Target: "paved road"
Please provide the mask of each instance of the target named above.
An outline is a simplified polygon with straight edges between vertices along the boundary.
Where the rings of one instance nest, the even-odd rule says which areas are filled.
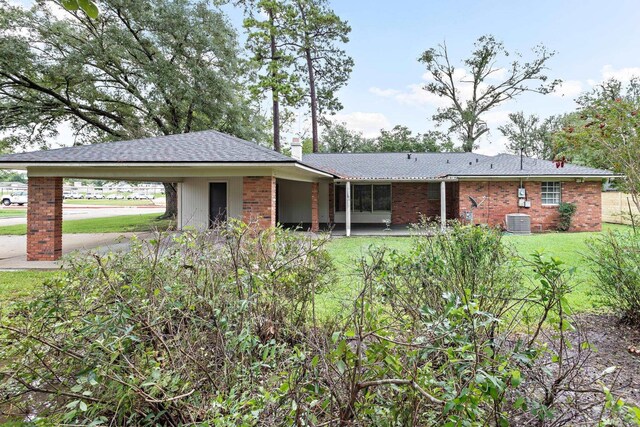
[[[102,206],[89,206],[73,205],[73,206],[63,206],[63,220],[85,219],[94,218],[109,217],[127,215],[137,215],[155,213],[160,213],[164,212],[164,206],[124,207]],[[26,224],[26,217],[18,218],[0,218],[0,226],[4,226],[20,224]],[[2,208],[8,210],[14,208]]]

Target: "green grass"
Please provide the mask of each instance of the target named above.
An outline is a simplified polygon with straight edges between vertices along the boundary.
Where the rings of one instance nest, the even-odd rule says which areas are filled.
[[[143,232],[155,229],[167,229],[171,224],[171,220],[159,220],[157,212],[152,214],[133,215],[73,220],[63,221],[63,233],[96,233]],[[20,224],[18,225],[4,226],[0,227],[0,235],[26,235],[26,224]]]
[[[100,200],[92,199],[88,200],[84,199],[68,199],[64,201],[64,205],[81,205],[94,206],[92,205],[101,206],[158,206],[165,199],[155,199],[155,201],[147,200],[110,200],[104,199]]]
[[[16,218],[25,217],[26,215],[26,209],[0,209],[0,218]]]
[[[587,250],[586,241],[601,233],[546,233],[523,236],[506,235],[503,241],[515,250],[517,255],[527,258],[535,251],[542,251],[547,255],[560,258],[568,268],[575,267],[576,271],[573,279],[576,286],[574,292],[570,295],[569,300],[575,311],[588,311],[597,308],[595,301],[591,293],[594,287],[594,278],[584,257]],[[324,313],[334,313],[341,308],[341,304],[352,296],[357,287],[354,283],[357,266],[357,261],[371,245],[382,246],[401,251],[408,249],[412,243],[412,237],[353,237],[348,239],[344,238],[334,239],[328,244],[328,249],[334,260],[338,272],[339,282],[327,295],[322,295],[318,302],[319,312]],[[628,226],[605,224],[602,230],[628,229]],[[533,277],[533,271],[525,271],[525,282],[522,286],[529,286]]]
[[[59,271],[0,271],[0,307],[4,305],[3,303],[20,299],[31,295],[37,287],[41,285],[46,279],[51,278],[60,273]]]

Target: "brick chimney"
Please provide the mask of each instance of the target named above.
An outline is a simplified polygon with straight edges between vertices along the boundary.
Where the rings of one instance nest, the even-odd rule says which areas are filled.
[[[294,138],[292,139],[291,148],[291,157],[295,159],[296,160],[301,161],[302,159],[302,145],[299,138]]]

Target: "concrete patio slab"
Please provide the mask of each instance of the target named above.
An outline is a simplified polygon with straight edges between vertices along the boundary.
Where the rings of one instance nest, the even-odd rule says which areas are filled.
[[[127,250],[129,246],[131,238],[135,235],[142,239],[149,237],[153,233],[148,232],[144,233],[106,233],[84,234],[63,234],[63,255],[71,253],[75,251],[93,251],[99,253],[106,253],[112,251],[120,251]],[[0,236],[2,243],[0,246],[0,270],[38,270],[59,269],[62,265],[62,261],[26,261],[26,236]]]

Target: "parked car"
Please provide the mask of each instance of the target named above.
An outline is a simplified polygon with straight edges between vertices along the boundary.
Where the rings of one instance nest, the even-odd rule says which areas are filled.
[[[106,196],[106,199],[111,200],[123,200],[126,198],[121,194],[114,193]]]
[[[86,195],[86,199],[95,199],[93,200],[105,199],[105,196],[102,194],[98,193],[94,193],[92,194],[88,194]]]
[[[139,193],[133,193],[127,196],[128,201],[129,200],[147,200],[151,198],[151,197],[145,194]]]
[[[63,194],[63,199],[71,199],[73,193],[69,191],[64,191]]]
[[[28,193],[25,191],[19,191],[11,193],[10,195],[3,195],[1,203],[5,206],[9,206],[13,204],[17,204],[17,205],[21,206],[27,203],[28,199]]]
[[[84,199],[85,197],[85,195],[81,193],[77,192],[72,192],[70,196],[71,199]]]

